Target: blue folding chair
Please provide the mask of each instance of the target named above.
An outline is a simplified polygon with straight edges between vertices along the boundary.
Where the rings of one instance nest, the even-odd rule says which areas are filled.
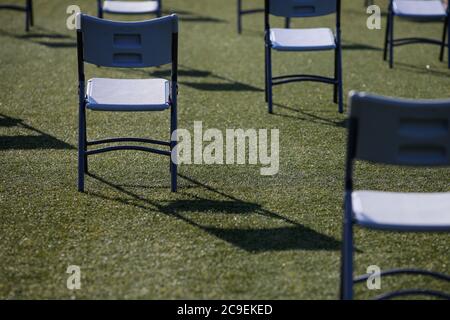
[[[98,17],[103,19],[104,13],[115,14],[135,15],[136,14],[154,14],[158,17],[161,17],[162,11],[162,5],[161,0],[143,0],[139,1],[107,0],[97,0],[98,12]]]
[[[389,67],[393,69],[394,59],[394,47],[399,46],[420,43],[439,45],[441,47],[439,60],[443,62],[447,33],[450,37],[450,26],[449,22],[450,10],[450,4],[446,10],[441,0],[390,0],[389,5],[384,47],[384,60],[387,61],[388,49],[389,51]],[[442,41],[434,39],[413,37],[415,38],[404,38],[394,39],[394,18],[395,16],[421,21],[444,21],[444,27]],[[447,41],[448,55],[448,68],[450,68],[450,40]]]
[[[343,113],[342,68],[342,58],[341,39],[340,20],[341,4],[340,0],[265,0],[265,96],[269,113],[273,113],[272,88],[273,86],[291,82],[310,81],[332,84],[334,87],[334,102],[338,104],[338,112]],[[272,62],[271,53],[272,49],[279,51],[313,51],[334,50],[335,54],[335,63],[334,78],[314,75],[289,75],[272,77]],[[270,27],[269,18],[270,15],[286,17],[314,17],[332,14],[336,13],[336,34],[334,35],[331,29],[325,28],[297,29],[279,29]]]
[[[242,0],[237,0],[237,29],[239,34],[243,33],[242,32],[242,16],[245,15],[257,13],[263,13],[264,9],[263,8],[249,9],[243,9],[242,6]],[[285,21],[285,28],[290,28],[290,18],[286,18]]]
[[[433,167],[438,166],[450,166],[450,100],[409,100],[379,97],[363,93],[351,92],[349,102],[350,113],[346,165],[342,256],[341,289],[340,295],[342,299],[353,299],[353,284],[367,281],[369,275],[353,278],[353,225],[357,224],[366,228],[391,231],[428,232],[450,232],[450,192],[442,193],[409,193],[370,191],[353,191],[353,166],[355,160],[369,161],[374,163],[391,165]],[[408,289],[381,294],[378,298],[383,299],[409,295],[427,295],[450,299],[450,294],[433,290],[415,289]],[[429,276],[450,282],[450,275],[419,269],[395,269],[381,272],[381,277],[404,274]]]
[[[124,112],[159,111],[170,109],[170,130],[171,138],[177,127],[177,94],[178,88],[177,81],[178,59],[178,19],[176,15],[172,15],[141,22],[116,22],[97,18],[85,15],[79,15],[79,24],[77,32],[79,89],[79,132],[78,165],[78,191],[84,191],[84,176],[88,171],[88,156],[118,150],[136,150],[170,156],[171,190],[176,193],[177,187],[177,164],[172,160],[171,153],[177,143],[170,138],[170,142],[143,138],[113,138],[94,141],[88,141],[86,131],[86,108],[95,111]],[[171,63],[172,68],[171,81],[163,79],[116,79],[94,78],[85,83],[84,62],[105,67],[128,68],[139,68],[159,66]],[[88,150],[88,146],[98,145],[116,142],[132,142],[153,144],[169,147],[170,151],[135,145],[123,145],[107,147],[99,149]]]
[[[25,6],[23,6],[12,4],[0,4],[0,9],[12,10],[25,12],[25,30],[28,32],[30,30],[30,26],[33,26],[34,24],[33,2],[32,0],[26,0]]]

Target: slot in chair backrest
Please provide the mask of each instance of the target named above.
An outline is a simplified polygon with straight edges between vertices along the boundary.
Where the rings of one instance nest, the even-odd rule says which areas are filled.
[[[450,166],[450,100],[411,100],[381,97],[362,93],[351,92],[350,97],[350,135],[354,146],[351,158],[386,164],[420,166]]]
[[[79,17],[80,28],[83,38],[83,60],[89,63],[105,67],[133,68],[140,67],[152,67],[167,64],[172,62],[172,44],[173,34],[178,32],[178,19],[176,15],[172,15],[141,22],[119,22],[101,19],[94,17],[81,14]]]
[[[313,17],[326,15],[334,13],[337,11],[337,2],[340,0],[267,0],[269,7],[269,13],[276,16],[289,17]]]

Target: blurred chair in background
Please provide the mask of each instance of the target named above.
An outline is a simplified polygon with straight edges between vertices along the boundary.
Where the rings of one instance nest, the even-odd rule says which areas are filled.
[[[161,0],[155,0],[151,1],[145,0],[137,1],[115,0],[97,0],[98,8],[98,17],[103,19],[104,13],[115,14],[154,14],[159,18],[162,14],[162,5]]]
[[[365,228],[399,232],[450,232],[450,192],[434,193],[415,193],[372,191],[353,191],[353,168],[355,159],[379,164],[405,166],[414,166],[427,168],[441,166],[450,167],[450,100],[410,100],[380,97],[362,93],[351,92],[349,100],[350,119],[349,123],[345,183],[341,283],[340,299],[353,299],[353,284],[364,282],[373,274],[353,278],[353,225],[357,224]],[[378,276],[383,277],[406,274],[430,276],[450,283],[450,275],[425,270],[408,268],[382,271]],[[450,294],[434,290],[420,289],[407,289],[383,294],[376,298],[385,299],[410,295],[428,295],[450,300]]]
[[[264,12],[264,8],[256,9],[243,9],[242,6],[242,0],[237,0],[237,29],[239,34],[243,33],[242,32],[242,16],[245,15],[257,13],[262,13]],[[290,26],[290,18],[286,18],[285,21],[285,28],[289,28]]]
[[[447,35],[450,37],[450,25],[449,23],[450,7],[445,7],[444,3],[440,0],[390,0],[389,5],[384,47],[384,60],[387,61],[388,52],[389,50],[389,67],[393,69],[394,59],[394,47],[404,45],[419,43],[423,43],[439,45],[441,49],[439,59],[443,61]],[[406,38],[394,39],[394,20],[395,16],[406,18],[419,21],[443,21],[444,28],[443,33],[442,40],[431,39],[427,38]],[[447,38],[448,58],[448,67],[450,70],[450,42]]]
[[[343,110],[342,57],[340,22],[341,0],[308,0],[304,1],[304,5],[295,0],[287,0],[283,1],[273,0],[265,0],[265,97],[268,104],[268,112],[273,113],[272,88],[273,86],[291,82],[310,81],[332,84],[334,88],[334,102],[338,104],[338,110],[341,114]],[[300,52],[334,50],[334,78],[315,75],[288,75],[272,77],[272,58],[271,53],[272,49],[279,51],[296,51]],[[270,27],[269,18],[270,15],[279,16],[289,18],[325,16],[323,15],[336,14],[336,30],[335,35],[330,28],[323,28],[283,29]]]
[[[33,4],[33,0],[25,0],[25,5],[23,6],[18,5],[14,4],[0,4],[0,10],[2,9],[20,11],[25,12],[25,31],[29,32],[31,26],[35,25],[34,24],[34,19]]]
[[[176,15],[172,15],[141,22],[115,22],[80,14],[77,35],[78,58],[79,94],[79,136],[78,159],[78,190],[84,192],[84,176],[88,171],[88,156],[118,150],[137,150],[169,156],[170,160],[171,184],[172,193],[177,191],[177,165],[171,156],[177,142],[171,139],[177,128],[178,56],[178,19]],[[86,108],[95,111],[120,112],[155,112],[170,109],[170,141],[165,141],[143,138],[112,138],[94,141],[88,141],[86,131]],[[85,84],[84,62],[99,66],[117,68],[145,68],[171,64],[171,80],[161,79],[117,79],[95,78],[89,80]],[[121,145],[92,150],[88,150],[88,146],[123,142],[146,143],[170,148],[171,151],[135,145]]]

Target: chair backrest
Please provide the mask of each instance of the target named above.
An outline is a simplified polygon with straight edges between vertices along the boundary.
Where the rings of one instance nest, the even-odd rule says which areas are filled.
[[[83,45],[83,61],[100,66],[128,68],[157,66],[167,64],[172,62],[172,44],[173,34],[178,32],[178,19],[176,15],[172,15],[141,22],[119,22],[101,19],[82,14],[80,16],[79,26],[82,33]]]
[[[268,12],[273,15],[277,16],[288,17],[310,17],[321,16],[331,14],[337,12],[337,0],[268,0],[268,6],[269,4]]]
[[[354,140],[353,158],[387,164],[422,166],[450,166],[450,100],[412,100],[382,97],[361,93],[351,92],[349,101],[350,113],[350,126],[355,122],[353,132]]]

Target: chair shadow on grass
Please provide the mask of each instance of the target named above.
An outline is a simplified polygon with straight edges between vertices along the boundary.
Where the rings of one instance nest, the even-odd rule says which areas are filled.
[[[357,51],[361,50],[379,51],[383,51],[383,48],[378,47],[367,44],[359,43],[347,42],[343,44],[342,45],[342,49],[345,50],[352,50]]]
[[[51,48],[73,48],[77,47],[77,44],[75,38],[69,35],[59,33],[36,27],[35,27],[33,31],[29,33],[25,34],[17,34],[11,33],[0,29],[0,36],[6,36],[8,37],[26,41]],[[40,29],[40,32],[36,31],[36,29]]]
[[[204,82],[186,81],[181,79],[180,84],[188,86],[198,90],[205,91],[257,91],[262,92],[263,90],[257,87],[241,82],[234,80],[230,78],[219,75],[207,70],[202,70],[191,68],[186,66],[180,65],[181,68],[178,72],[179,76],[185,78],[185,77],[196,78],[205,78],[210,79],[215,81]],[[169,70],[156,70],[150,74],[156,77],[167,77],[171,74]]]
[[[260,88],[223,76],[214,73],[214,72],[207,70],[203,70],[187,67],[188,66],[179,65],[178,75],[180,78],[179,84],[187,86],[202,91],[234,91],[232,92],[240,91],[263,92],[264,90]],[[139,72],[143,73],[147,76],[149,75],[153,77],[162,78],[166,78],[170,77],[171,71],[167,69],[158,68],[149,72],[148,70],[132,69],[124,69],[122,72],[134,73]],[[203,82],[191,81],[195,79],[202,79]],[[185,78],[190,78],[190,81],[186,81]]]
[[[0,135],[0,150],[17,150],[24,149],[28,150],[33,149],[75,149],[73,146],[27,124],[21,119],[13,118],[0,113],[0,127],[10,128],[15,127],[19,127],[34,133],[33,135],[22,135],[10,136]]]
[[[419,66],[405,63],[400,61],[396,61],[395,64],[394,68],[397,68],[412,72],[417,73],[422,75],[431,74],[434,76],[436,76],[444,78],[450,78],[450,73],[448,72],[431,69],[427,69],[424,67]],[[444,95],[447,92],[443,92]]]
[[[346,128],[347,124],[347,120],[342,120],[332,119],[321,117],[311,113],[304,111],[300,109],[293,108],[279,103],[274,103],[275,109],[273,115],[283,117],[306,121],[319,124],[324,125],[332,126],[340,128]],[[276,108],[280,108],[286,110],[292,111],[296,113],[296,115],[293,115],[282,113],[277,112]]]
[[[169,15],[175,13],[178,15],[179,20],[184,22],[209,23],[227,23],[227,21],[223,19],[212,17],[196,14],[189,11],[183,10],[179,10],[171,11],[163,10],[163,15]]]
[[[101,194],[91,192],[87,194],[109,201],[117,201],[125,205],[131,205],[146,210],[156,210],[202,230],[209,234],[248,252],[255,253],[271,251],[298,250],[339,250],[340,242],[333,238],[302,225],[284,216],[266,209],[257,203],[247,202],[213,188],[184,175],[178,176],[186,181],[194,188],[202,188],[211,193],[224,198],[224,200],[214,200],[206,199],[190,194],[184,194],[192,198],[187,200],[176,200],[165,202],[158,202],[132,192],[127,186],[116,185],[97,175],[89,174],[90,177],[125,195],[125,198],[121,197],[110,198]],[[287,226],[271,228],[225,228],[207,225],[197,222],[195,218],[189,217],[190,213],[241,215],[256,214],[288,224]]]

